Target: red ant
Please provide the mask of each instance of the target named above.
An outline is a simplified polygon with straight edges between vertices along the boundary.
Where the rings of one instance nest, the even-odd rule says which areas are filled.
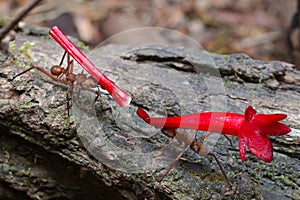
[[[90,75],[89,77],[85,74],[82,72],[78,74],[73,74],[74,68],[74,61],[70,59],[70,55],[65,51],[59,65],[55,65],[51,67],[50,72],[50,73],[44,69],[40,67],[35,65],[30,65],[32,66],[28,69],[16,75],[13,79],[24,74],[33,69],[36,69],[53,79],[53,80],[57,82],[67,83],[70,85],[69,86],[66,93],[67,105],[67,109],[68,115],[69,117],[69,112],[70,106],[69,102],[70,98],[69,95],[73,90],[74,84],[76,88],[82,89],[95,93],[96,95],[94,102],[97,100],[100,95],[100,90],[99,85]],[[63,62],[66,55],[67,53],[67,67],[65,68],[62,67]],[[97,91],[96,91],[91,88],[97,88]]]

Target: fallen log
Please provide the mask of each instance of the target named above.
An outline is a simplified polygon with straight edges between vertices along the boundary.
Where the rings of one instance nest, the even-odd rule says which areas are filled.
[[[67,117],[65,92],[68,86],[54,82],[49,78],[36,72],[29,73],[14,79],[15,75],[23,70],[22,66],[28,65],[32,62],[46,69],[58,63],[63,51],[50,37],[30,36],[20,33],[16,35],[15,50],[10,49],[10,55],[0,54],[0,78],[1,82],[0,113],[1,138],[0,143],[0,189],[2,197],[41,199],[59,198],[74,199],[225,199],[276,198],[299,199],[299,180],[300,106],[300,71],[290,64],[277,61],[266,62],[255,60],[243,54],[217,55],[198,50],[161,46],[148,46],[140,47],[116,45],[108,45],[98,49],[91,56],[102,70],[133,97],[132,103],[128,109],[121,110],[105,91],[96,103],[92,118],[87,112],[83,113],[78,95],[83,100],[85,93],[74,94],[71,116]],[[167,113],[171,115],[203,111],[226,111],[243,113],[247,105],[252,105],[261,113],[273,113],[280,112],[288,115],[285,123],[292,128],[292,132],[286,136],[273,138],[274,152],[274,160],[270,163],[264,163],[248,153],[245,164],[240,161],[237,146],[237,138],[232,138],[234,148],[223,138],[218,138],[210,149],[216,154],[233,184],[234,188],[228,186],[213,160],[208,157],[200,157],[188,151],[172,171],[161,182],[157,181],[165,163],[155,163],[153,168],[148,164],[147,157],[137,157],[134,151],[137,146],[145,151],[156,146],[163,146],[170,141],[161,135],[150,138],[145,135],[141,121],[135,122],[129,121],[137,119],[132,115],[137,107],[141,107]],[[21,50],[27,40],[36,43],[28,49],[31,59]],[[141,133],[143,137],[136,144],[130,136],[138,137]],[[109,156],[117,156],[118,162],[109,161]]]

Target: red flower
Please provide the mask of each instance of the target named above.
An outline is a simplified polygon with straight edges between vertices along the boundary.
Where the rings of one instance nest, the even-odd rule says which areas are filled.
[[[281,136],[288,133],[292,130],[284,124],[283,124],[278,121],[285,119],[287,115],[283,114],[256,114],[256,111],[249,105],[245,112],[245,116],[244,123],[241,125],[238,136],[239,138],[239,149],[241,160],[244,161],[246,154],[246,145],[253,155],[254,155],[258,158],[266,162],[272,162],[273,151],[272,144],[268,136]]]
[[[288,133],[292,130],[284,124],[283,124],[278,121],[285,119],[287,115],[283,114],[256,114],[256,112],[252,106],[248,106],[244,115],[235,113],[208,112],[198,113],[180,116],[159,118],[150,118],[148,114],[143,109],[139,108],[137,111],[138,116],[144,120],[147,123],[159,128],[172,128],[174,129],[179,128],[194,129],[206,131],[210,131],[237,136],[239,139],[239,149],[242,162],[244,162],[246,154],[246,145],[251,153],[260,159],[266,162],[271,162],[273,151],[272,144],[268,136],[280,136]]]

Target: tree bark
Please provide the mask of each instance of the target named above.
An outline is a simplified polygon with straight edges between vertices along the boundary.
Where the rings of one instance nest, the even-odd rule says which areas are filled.
[[[120,109],[107,93],[103,92],[95,104],[93,125],[84,123],[91,118],[86,112],[82,114],[80,101],[84,98],[85,92],[78,93],[75,85],[72,97],[71,117],[66,116],[66,91],[69,85],[59,84],[37,71],[27,73],[14,79],[15,75],[23,70],[21,67],[33,63],[48,70],[53,65],[59,63],[63,50],[50,38],[17,34],[16,49],[11,48],[9,55],[0,54],[1,65],[0,72],[1,85],[0,124],[1,128],[0,153],[0,192],[2,198],[50,199],[55,198],[78,199],[235,199],[265,198],[299,199],[300,176],[299,157],[300,131],[299,127],[300,115],[300,73],[290,64],[277,61],[266,62],[255,60],[243,54],[217,55],[198,50],[159,46],[135,47],[116,45],[110,45],[94,50],[90,56],[101,70],[132,95],[133,99],[128,111]],[[204,111],[223,111],[243,113],[248,104],[254,106],[259,113],[286,113],[289,117],[283,122],[292,128],[292,132],[285,136],[272,138],[275,159],[270,163],[262,162],[248,152],[245,164],[241,163],[237,147],[237,138],[231,138],[233,146],[221,136],[211,148],[222,164],[234,187],[227,186],[215,162],[210,157],[200,157],[188,150],[173,170],[161,182],[157,182],[164,169],[146,170],[142,160],[139,164],[133,154],[125,155],[120,166],[104,162],[98,159],[109,155],[101,150],[103,146],[113,144],[116,151],[120,147],[124,152],[134,149],[141,143],[130,143],[142,132],[144,124],[133,115],[136,108],[141,107],[172,115],[176,115]],[[163,146],[170,141],[159,133],[153,138],[142,138],[143,144]],[[20,50],[27,40],[36,44],[25,51]],[[133,173],[133,168],[126,170],[126,165],[142,168],[140,173]],[[96,141],[95,137],[101,138],[100,145],[93,147],[89,140]],[[88,132],[94,126],[99,126],[99,132]],[[27,53],[33,57],[30,61]],[[128,112],[132,116],[126,119]],[[93,100],[88,105],[92,107]]]

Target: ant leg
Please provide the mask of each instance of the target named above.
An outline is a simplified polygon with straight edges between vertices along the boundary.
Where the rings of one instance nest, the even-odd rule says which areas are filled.
[[[158,182],[161,182],[166,175],[170,172],[173,167],[174,169],[174,167],[178,162],[180,158],[184,153],[185,151],[185,147],[180,153],[172,164],[166,171],[159,179]]]
[[[199,153],[201,149],[198,144],[201,143],[213,133],[211,132],[209,132],[209,133],[202,137],[196,142],[195,141],[193,145],[193,142],[191,145],[192,150],[196,152],[196,153]],[[231,146],[234,148],[232,141],[228,136],[224,134],[224,137],[229,141]],[[194,146],[195,144],[198,148],[197,151],[195,151],[196,149],[193,147],[192,146]]]
[[[75,86],[75,91],[74,91],[74,95],[76,99],[79,99],[80,96],[80,93],[81,93],[81,88],[80,87],[77,87]],[[76,95],[76,96],[75,96]]]
[[[221,164],[218,159],[215,155],[216,154],[214,154],[210,152],[211,153],[206,154],[213,157],[217,163],[225,179],[229,186],[231,186],[231,183],[230,183],[228,178]]]
[[[96,103],[96,102],[100,96],[101,95],[99,86],[97,86],[97,91],[92,90],[88,89],[88,91],[90,91],[96,94],[96,98],[95,96],[93,103],[92,101],[92,105],[88,111],[89,114],[95,107]]]
[[[69,74],[73,74],[74,68],[74,61],[70,59],[70,54],[68,54],[67,57],[67,63],[66,74],[68,75]]]
[[[66,99],[67,106],[66,110],[67,108],[67,114],[69,118],[70,116],[70,111],[69,113],[70,107],[70,105],[69,96],[67,92]]]
[[[29,69],[27,69],[20,73],[14,76],[12,79],[13,80],[17,77],[22,75],[33,69],[35,69],[35,67],[34,66],[30,67]]]
[[[213,132],[209,132],[209,133],[200,138],[197,142],[201,143],[212,134],[213,134]]]
[[[67,77],[69,73],[67,72],[69,72],[69,68],[71,64],[70,62],[69,55],[68,53],[67,69],[66,67],[65,73],[63,73],[58,76],[56,76],[60,79],[65,75]],[[63,63],[65,57],[67,53],[67,51],[65,51],[63,55],[59,65],[57,65],[61,67]]]
[[[38,70],[54,80],[55,81],[65,83],[69,81],[66,79],[62,79],[58,78],[50,73],[44,69],[40,67],[33,65],[32,64],[31,68],[28,69],[16,75],[14,78],[16,78],[16,77],[21,75],[33,69],[34,69]]]
[[[96,102],[101,95],[100,88],[98,84],[97,88],[97,92],[95,92],[96,96],[94,102]]]
[[[198,142],[194,142],[193,146],[191,146],[191,149],[196,152],[199,153],[201,153],[201,151],[206,152],[207,152],[206,148],[200,143],[202,142],[213,133],[211,132],[210,132],[204,136],[198,140],[200,141]],[[231,185],[225,172],[222,166],[217,157],[212,153],[210,152],[205,154],[211,156],[214,158],[218,165],[225,179],[229,186],[231,186]],[[193,147],[196,145],[198,149],[197,150]],[[229,138],[228,139],[231,141]]]
[[[59,66],[61,66],[63,63],[65,56],[67,53],[67,51],[65,51],[60,62]],[[68,53],[68,55],[69,55],[69,54]]]
[[[181,145],[180,143],[173,140],[170,141],[170,142],[161,148],[161,150],[162,152],[170,146],[172,145],[179,148]],[[184,152],[185,150],[187,146],[184,146]]]
[[[93,91],[96,95],[96,96],[93,102],[92,107],[95,107],[96,102],[100,96],[101,95],[99,85],[97,87],[97,91]]]
[[[199,139],[200,144],[201,143],[213,133],[211,132],[209,132],[209,133]],[[234,148],[232,141],[227,135],[223,134],[225,138],[229,141],[231,146]]]
[[[76,81],[74,79],[73,68],[74,70],[74,64],[73,60],[70,60],[70,56],[71,55],[67,54],[67,68],[66,68],[64,73],[60,74],[59,77],[60,78],[64,76],[67,78],[69,78],[67,79],[72,82]],[[63,61],[66,54],[66,51],[65,54],[64,53],[63,57],[59,66],[61,66]]]
[[[95,92],[93,91],[96,95],[96,96],[93,101],[92,104],[92,106],[88,109],[87,113],[91,114],[89,113],[91,113],[92,116],[92,112],[95,107],[96,102],[98,99],[100,95],[100,91]]]
[[[229,142],[232,148],[234,148],[232,141],[228,136],[224,134],[224,136]]]
[[[73,85],[74,84],[70,83],[66,93],[66,97],[67,109],[67,113],[69,118],[70,116],[70,107],[71,109],[70,102],[70,95],[68,94],[71,94],[73,90]]]

